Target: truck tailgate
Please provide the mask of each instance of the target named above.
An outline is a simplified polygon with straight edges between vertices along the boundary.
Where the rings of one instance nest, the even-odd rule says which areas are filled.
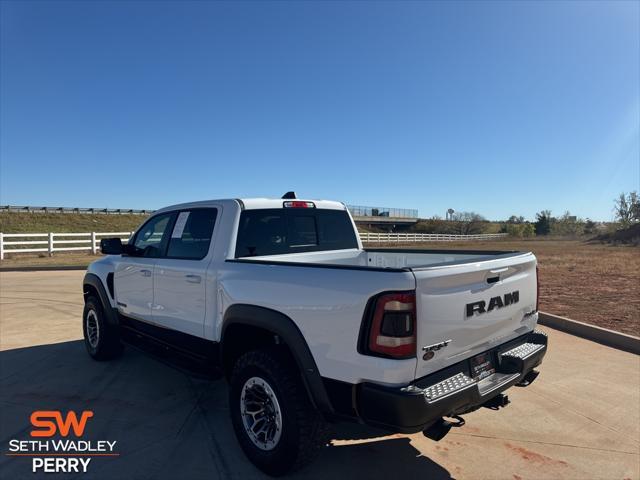
[[[537,290],[536,269],[536,259],[530,252],[521,255],[461,264],[412,269],[416,282],[417,336],[417,357],[416,378],[422,377],[455,363],[483,352],[533,329],[537,318],[535,314]],[[432,350],[433,354],[423,355]]]

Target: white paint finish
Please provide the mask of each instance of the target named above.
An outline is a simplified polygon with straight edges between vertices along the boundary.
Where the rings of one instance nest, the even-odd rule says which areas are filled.
[[[120,262],[121,256],[113,256],[109,255],[111,256],[106,256],[97,261],[93,262],[88,266],[87,273],[92,273],[99,277],[105,286],[105,290],[107,290],[107,281],[106,283],[107,276],[110,272],[114,272],[116,267],[116,263]],[[108,295],[111,307],[115,308],[117,307],[115,299]]]
[[[176,330],[200,337],[204,337],[204,324],[206,308],[206,268],[208,260],[161,259],[156,266],[154,274],[154,300],[152,310],[152,316],[153,322],[164,327]],[[212,298],[210,308],[215,309],[215,303]]]
[[[532,254],[520,256],[432,269],[415,270],[418,326],[417,330],[418,352],[424,346],[451,340],[447,347],[435,352],[435,357],[425,362],[419,354],[416,377],[422,377],[514,338],[533,329],[535,321],[529,313],[535,310],[536,295],[535,258]],[[490,298],[514,292],[519,291],[519,301],[511,305],[467,317],[466,304],[483,300],[489,305]],[[498,275],[501,279],[496,283],[488,284],[486,279]],[[490,272],[507,268],[497,275]]]
[[[271,308],[290,317],[303,334],[322,376],[353,383],[368,381],[391,385],[400,385],[455,362],[533,328],[537,319],[536,315],[524,318],[524,313],[535,308],[535,257],[530,254],[505,258],[454,252],[425,253],[367,252],[360,249],[304,253],[251,258],[269,263],[241,263],[224,261],[233,258],[241,206],[235,199],[184,204],[160,210],[156,214],[177,209],[217,207],[219,212],[208,257],[201,261],[159,259],[155,272],[156,292],[153,300],[152,285],[145,277],[136,276],[132,261],[155,263],[156,260],[114,256],[91,265],[89,271],[96,271],[106,285],[106,273],[115,265],[117,294],[128,298],[128,314],[140,318],[152,303],[154,321],[166,327],[215,341],[219,340],[225,310],[233,305],[240,303]],[[417,283],[418,347],[452,338],[452,343],[427,364],[421,357],[407,360],[384,359],[357,353],[357,343],[366,304],[372,296],[385,291],[414,290]],[[520,292],[519,304],[472,318],[468,322],[463,319],[465,305],[477,299],[486,299],[516,289]],[[260,200],[248,202],[251,208],[276,208],[284,202],[279,199],[266,201]],[[486,284],[486,272],[504,269],[501,282],[490,286]],[[189,283],[185,275],[201,275],[201,283]],[[380,267],[411,268],[406,271],[379,271]],[[279,265],[272,262],[297,262],[302,266]],[[332,208],[345,208],[342,204],[332,201]],[[356,269],[329,267],[333,266],[361,267]],[[467,262],[476,258],[483,261]]]
[[[205,207],[217,210],[216,220],[212,234],[207,254],[202,260],[164,258],[159,260],[154,275],[154,302],[152,310],[152,317],[154,322],[164,327],[173,329],[199,337],[213,340],[211,329],[205,330],[205,325],[209,325],[216,321],[217,300],[215,280],[217,272],[208,268],[218,243],[219,233],[224,209],[220,203],[211,203]],[[181,237],[190,212],[180,212],[172,234],[172,239],[176,233],[181,215],[184,223],[179,228]],[[236,211],[240,209],[234,201]]]
[[[147,321],[151,321],[151,308],[153,301],[153,271],[157,259],[150,258],[122,256],[113,261],[115,269],[114,278],[114,284],[115,298],[118,310],[123,314],[143,320]],[[106,278],[103,278],[104,285],[106,286]]]
[[[244,199],[241,199],[246,210],[255,209],[283,208],[283,203],[287,201],[293,201],[290,199],[281,199],[259,198],[248,198]],[[344,210],[346,209],[345,205],[339,202],[324,200],[302,199],[295,199],[295,201],[306,202],[312,202],[315,206],[315,208],[321,209]]]
[[[392,360],[363,355],[357,352],[357,343],[366,303],[372,295],[388,290],[409,290],[414,288],[415,281],[411,272],[387,272],[345,269],[304,267],[246,263],[226,263],[219,265],[219,283],[223,289],[223,309],[238,303],[258,305],[284,313],[294,321],[306,339],[321,374],[327,377],[355,383],[366,380],[389,384],[405,383],[413,379],[415,373],[416,359]],[[215,338],[219,338],[222,326],[219,322]]]

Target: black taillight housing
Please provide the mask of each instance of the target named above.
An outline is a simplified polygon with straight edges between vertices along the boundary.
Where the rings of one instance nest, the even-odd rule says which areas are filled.
[[[361,353],[399,359],[416,357],[416,301],[415,290],[407,292],[393,292],[383,293],[373,298],[369,303],[363,324],[364,328],[361,334],[360,349]]]

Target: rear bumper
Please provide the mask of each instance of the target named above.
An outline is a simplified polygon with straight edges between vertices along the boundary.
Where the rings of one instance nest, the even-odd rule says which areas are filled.
[[[471,378],[471,369],[469,360],[462,361],[434,374],[422,378],[405,387],[387,387],[369,383],[358,384],[356,395],[357,411],[362,420],[366,423],[398,432],[411,433],[424,430],[444,416],[456,415],[477,408],[512,386],[522,382],[526,375],[541,363],[547,349],[547,335],[541,332],[534,331],[490,350],[497,371],[479,381]]]

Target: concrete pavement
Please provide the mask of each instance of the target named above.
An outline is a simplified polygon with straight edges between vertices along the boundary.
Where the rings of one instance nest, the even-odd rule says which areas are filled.
[[[264,478],[245,458],[237,444],[228,415],[225,381],[209,381],[200,379],[128,347],[120,359],[107,363],[94,362],[87,356],[81,341],[82,271],[61,272],[0,272],[0,478],[33,478],[30,459],[5,456],[10,438],[29,439],[29,416],[33,410],[94,410],[94,415],[87,427],[88,439],[116,440],[119,457],[93,458],[87,478]],[[546,328],[551,343],[538,380],[528,388],[513,388],[508,392],[513,404],[497,412],[483,409],[465,416],[466,424],[437,443],[418,435],[387,435],[383,432],[352,424],[335,425],[332,443],[315,462],[293,478],[355,477],[359,478],[418,477],[432,479],[640,479],[640,357]]]

